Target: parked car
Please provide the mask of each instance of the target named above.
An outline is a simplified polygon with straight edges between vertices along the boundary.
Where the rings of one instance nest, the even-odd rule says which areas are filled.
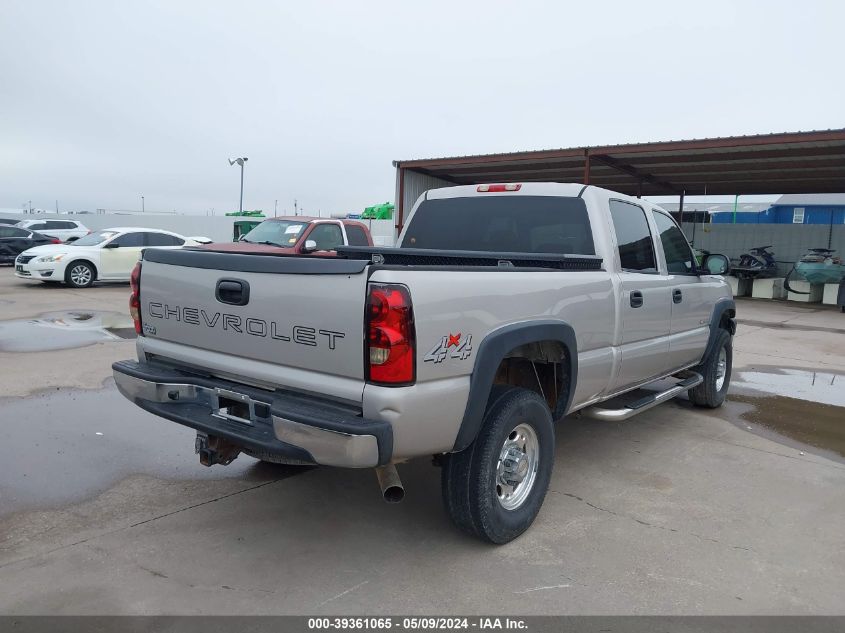
[[[57,220],[29,219],[20,221],[15,225],[23,228],[56,238],[64,242],[72,242],[88,234],[89,230],[80,221],[66,220]]]
[[[343,246],[372,246],[373,242],[368,228],[364,223],[343,219],[333,219],[298,216],[267,218],[234,243],[215,243],[204,246],[204,250],[212,250],[224,252],[279,254],[317,254],[327,256],[336,255],[336,248]]]
[[[143,249],[180,249],[183,245],[192,246],[199,245],[198,241],[168,231],[136,227],[117,227],[93,232],[69,244],[39,246],[23,252],[15,260],[15,274],[18,278],[48,282],[63,282],[72,287],[89,287],[96,281],[128,281],[133,267],[138,260]]]
[[[344,467],[375,467],[386,500],[399,500],[403,495],[395,463],[432,454],[441,468],[443,502],[450,518],[463,531],[497,544],[512,540],[531,525],[544,500],[555,458],[555,421],[578,410],[588,417],[613,422],[622,421],[686,391],[694,405],[713,408],[722,405],[730,384],[735,305],[725,279],[729,258],[712,254],[700,269],[682,231],[669,214],[652,203],[592,186],[552,183],[457,186],[427,191],[416,203],[395,248],[345,247],[333,258],[273,257],[198,251],[147,251],[133,273],[130,307],[138,334],[138,360],[113,364],[118,390],[143,409],[197,431],[196,447],[203,465],[228,464],[242,452],[266,461],[321,464]],[[645,395],[629,393],[647,384],[653,389]]]
[[[61,244],[60,240],[25,229],[14,226],[4,225],[0,224],[0,263],[6,263],[11,264],[20,253],[34,247],[50,244]]]
[[[0,225],[16,225],[19,221],[20,220],[8,218],[0,218]]]

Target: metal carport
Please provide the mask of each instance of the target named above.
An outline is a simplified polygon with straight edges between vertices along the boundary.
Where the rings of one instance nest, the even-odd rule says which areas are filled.
[[[808,193],[836,193],[845,191],[845,129],[602,146],[592,146],[510,153],[396,161],[396,229],[401,230],[405,214],[424,190],[458,184],[522,182],[539,181],[584,182],[635,196],[654,195],[679,195],[682,208],[684,195],[725,195]]]

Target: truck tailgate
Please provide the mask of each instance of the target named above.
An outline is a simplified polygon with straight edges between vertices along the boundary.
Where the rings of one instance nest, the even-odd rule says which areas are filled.
[[[146,250],[143,257],[140,290],[143,336],[198,349],[222,353],[232,357],[231,374],[249,377],[248,363],[239,363],[239,357],[302,370],[311,370],[363,381],[363,322],[367,280],[366,261],[316,257],[289,257],[220,253],[186,250]],[[180,350],[180,361],[190,357],[189,350]]]

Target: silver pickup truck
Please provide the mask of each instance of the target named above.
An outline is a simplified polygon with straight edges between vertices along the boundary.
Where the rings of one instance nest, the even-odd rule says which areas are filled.
[[[723,275],[730,265],[723,255],[711,255],[700,268],[682,231],[665,211],[650,203],[592,186],[552,183],[462,186],[430,190],[417,200],[395,248],[347,247],[332,258],[221,253],[205,250],[147,250],[133,275],[130,305],[136,328],[138,361],[121,361],[112,366],[119,391],[144,410],[197,430],[196,448],[204,465],[227,464],[241,453],[272,462],[375,468],[386,500],[398,501],[404,493],[394,464],[430,455],[442,469],[442,493],[447,512],[459,528],[495,544],[510,541],[529,527],[543,503],[555,458],[554,421],[575,413],[617,423],[685,391],[696,406],[717,407],[724,401],[730,379],[735,306]]]

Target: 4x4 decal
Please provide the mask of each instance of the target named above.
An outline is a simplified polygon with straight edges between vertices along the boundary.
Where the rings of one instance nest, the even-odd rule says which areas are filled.
[[[465,360],[470,357],[472,350],[472,335],[466,335],[463,339],[460,332],[456,335],[451,334],[442,337],[438,344],[429,351],[423,358],[423,362],[430,362],[441,363],[448,357],[456,359]]]

